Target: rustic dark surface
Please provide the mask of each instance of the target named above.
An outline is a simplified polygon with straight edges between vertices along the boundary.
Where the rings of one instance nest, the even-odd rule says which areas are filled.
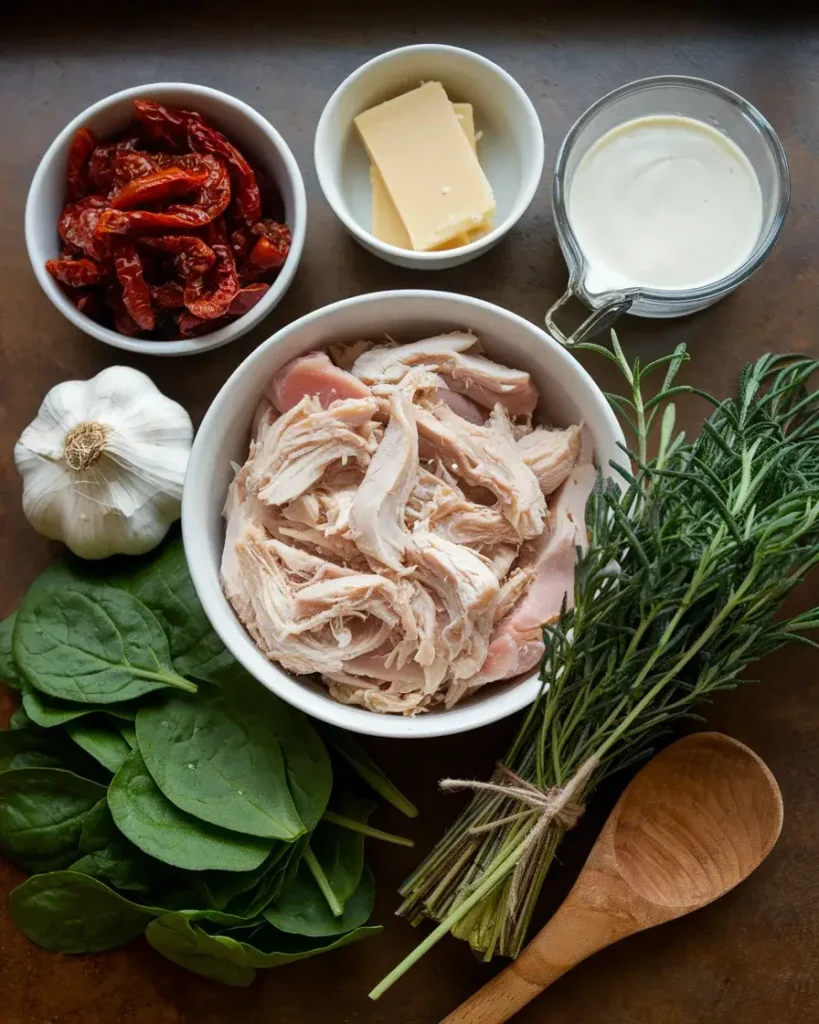
[[[794,193],[790,216],[777,250],[751,283],[714,309],[680,322],[623,322],[620,334],[628,352],[649,357],[685,340],[692,356],[687,378],[721,396],[731,391],[742,364],[769,349],[819,352],[819,200],[819,27],[807,19],[768,21],[618,10],[617,17],[584,6],[552,20],[531,17],[532,5],[498,4],[493,16],[447,14],[413,3],[401,22],[385,8],[375,17],[340,4],[320,13],[313,6],[233,4],[209,7],[159,4],[102,14],[85,6],[33,4],[0,32],[0,398],[0,617],[8,613],[57,550],[27,526],[10,449],[50,386],[66,379],[86,378],[117,361],[142,368],[198,421],[222,382],[259,341],[300,314],[344,296],[382,288],[422,286],[476,294],[537,321],[565,283],[549,206],[550,175],[557,147],[573,120],[599,95],[633,78],[660,73],[689,73],[721,81],[754,101],[776,126],[791,161]],[[23,245],[23,209],[29,181],[44,149],[68,120],[99,97],[134,84],[165,80],[200,82],[228,91],[253,104],[281,130],[303,168],[310,202],[308,240],[298,277],[285,300],[257,332],[225,349],[182,361],[134,357],[107,347],[74,330],[40,293]],[[392,46],[436,40],[474,48],[504,66],[530,94],[543,120],[547,154],[543,183],[529,212],[507,241],[475,264],[430,276],[386,266],[350,242],[322,199],[312,166],[312,137],[321,108],[337,83],[364,60]],[[778,654],[754,671],[762,683],[724,696],[706,713],[707,723],[747,742],[765,758],[782,785],[786,810],[783,836],[768,862],[740,889],[701,913],[615,946],[574,971],[517,1018],[527,1024],[808,1024],[819,1020],[817,920],[819,844],[819,706],[815,694],[816,654],[801,648]],[[366,991],[414,945],[420,934],[392,917],[395,887],[453,816],[459,798],[437,795],[434,782],[443,774],[484,774],[503,749],[514,723],[503,723],[480,733],[415,744],[371,743],[371,748],[422,809],[416,822],[382,814],[383,826],[414,834],[418,851],[372,850],[380,894],[376,918],[387,926],[383,936],[329,956],[270,972],[250,990],[228,990],[178,970],[138,942],[123,951],[92,957],[65,957],[42,952],[17,933],[8,917],[4,896],[20,876],[0,865],[0,1024],[433,1024],[484,981],[491,969],[477,962],[463,943],[447,938],[377,1005],[367,1001]],[[599,798],[564,848],[546,890],[541,920],[565,893],[616,794],[619,780]],[[695,401],[683,406],[683,418],[693,430],[704,406]],[[589,367],[607,386],[615,383],[597,362]],[[819,598],[815,578],[799,603]]]

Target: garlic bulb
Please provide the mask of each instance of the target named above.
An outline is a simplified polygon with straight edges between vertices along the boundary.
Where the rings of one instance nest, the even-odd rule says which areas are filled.
[[[34,421],[26,428],[15,447],[14,460],[23,480],[23,509],[31,525],[47,537],[63,541],[75,554],[88,559],[100,559],[116,553],[139,554],[154,549],[180,515],[182,487],[193,436],[192,420],[181,406],[163,395],[146,375],[129,367],[113,366],[87,381],[68,381],[53,387],[47,394]]]

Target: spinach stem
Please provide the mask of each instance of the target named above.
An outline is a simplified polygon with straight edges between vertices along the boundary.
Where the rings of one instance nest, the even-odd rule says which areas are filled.
[[[377,829],[366,824],[328,810],[322,815],[326,821],[336,825],[375,839],[379,839],[392,844],[407,847],[414,847],[414,841],[408,838],[396,835]]]
[[[305,847],[303,858],[327,902],[334,917],[341,917],[343,913],[343,907],[333,892],[329,882],[315,855],[309,845]]]

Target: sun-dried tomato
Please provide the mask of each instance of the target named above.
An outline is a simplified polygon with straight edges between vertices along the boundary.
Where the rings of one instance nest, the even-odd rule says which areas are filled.
[[[137,210],[128,211],[108,210],[100,217],[97,228],[98,234],[103,237],[107,235],[123,235],[133,237],[162,235],[175,232],[188,233],[193,229],[205,227],[211,219],[207,212],[197,207],[188,207],[176,205],[170,207],[164,212]]]
[[[138,206],[162,203],[170,199],[175,199],[201,189],[210,174],[207,170],[191,171],[176,167],[169,168],[137,178],[114,190],[109,198],[110,205],[115,209],[131,209]]]
[[[271,288],[269,284],[259,282],[251,284],[241,289],[234,298],[227,310],[227,314],[232,317],[238,317],[243,315],[256,305],[267,292]]]
[[[90,290],[86,291],[79,291],[72,294],[72,298],[78,311],[92,319],[98,320],[102,318],[103,313],[100,302],[99,294],[99,290]]]
[[[169,282],[164,284],[151,287],[150,292],[152,303],[156,309],[166,311],[180,309],[184,309],[184,289],[182,285],[176,282]]]
[[[223,242],[216,242],[211,244],[217,259],[214,268],[206,278],[201,278],[187,284],[185,290],[185,305],[192,314],[204,320],[213,320],[226,314],[232,302],[240,290],[240,283],[233,255],[229,246]]]
[[[113,313],[115,328],[119,333],[132,337],[140,334],[140,326],[133,320],[125,305],[122,290],[119,284],[112,284],[107,288],[105,299],[106,303]]]
[[[283,225],[278,225],[281,230],[277,238],[272,236],[272,232],[261,235],[251,250],[247,258],[248,267],[263,271],[277,270],[282,267],[289,253],[291,241],[290,231]]]
[[[144,272],[141,260],[134,241],[125,237],[114,241],[114,266],[117,278],[122,288],[122,298],[125,306],[131,317],[142,330],[149,331],[153,330],[156,324],[156,317],[152,306],[150,292],[144,277]]]
[[[269,283],[288,255],[291,236],[280,222],[285,212],[273,180],[254,167],[230,141],[195,112],[170,108],[147,99],[135,102],[137,121],[117,139],[97,145],[91,132],[82,129],[71,147],[67,187],[70,199],[60,216],[59,231],[64,243],[60,258],[48,262],[48,271],[65,284],[79,309],[129,336],[147,332],[158,338],[191,337],[212,332],[253,307],[269,289]]]
[[[137,117],[152,140],[160,144],[164,144],[174,151],[184,148],[187,139],[189,127],[194,124],[202,123],[201,115],[196,112],[166,107],[156,102],[148,100],[136,100],[134,104]]]
[[[196,157],[209,168],[209,174],[196,201],[196,205],[203,209],[214,219],[224,213],[231,201],[231,185],[230,178],[227,168],[222,160],[210,154],[205,154]]]
[[[154,238],[144,238],[142,244],[173,255],[175,268],[179,276],[184,283],[203,276],[212,268],[216,260],[216,254],[204,240],[195,236],[177,235],[170,235]]]
[[[198,152],[211,153],[225,160],[237,183],[236,204],[241,216],[249,226],[259,220],[262,214],[261,196],[254,171],[243,155],[219,132],[200,121],[190,123],[188,133],[189,142],[192,149]]]
[[[60,259],[46,261],[46,269],[55,279],[66,286],[75,288],[92,286],[101,282],[108,276],[107,268],[88,258],[72,259]]]
[[[138,149],[141,140],[135,135],[116,142],[98,145],[93,152],[89,161],[88,174],[94,188],[103,193],[109,193],[115,182],[115,162],[119,154]]]
[[[67,184],[67,198],[71,203],[84,197],[89,189],[89,163],[91,156],[97,145],[95,138],[89,128],[82,128],[76,133],[69,152],[68,161]]]
[[[64,242],[75,247],[91,258],[99,262],[104,261],[108,255],[107,241],[96,233],[100,220],[107,208],[107,200],[101,195],[92,195],[84,198],[75,203],[66,205],[61,215],[58,227],[59,233]]]

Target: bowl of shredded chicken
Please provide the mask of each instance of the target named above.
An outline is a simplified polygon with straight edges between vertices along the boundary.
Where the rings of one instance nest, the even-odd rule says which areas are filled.
[[[388,331],[312,347],[261,376],[261,366],[253,374],[255,401],[242,407],[252,421],[243,452],[234,459],[223,510],[224,534],[218,573],[220,587],[243,630],[265,662],[323,694],[326,701],[375,716],[441,717],[517,680],[535,680],[544,652],[543,625],[556,619],[565,600],[571,607],[576,551],[587,543],[584,508],[598,473],[601,424],[587,425],[581,408],[566,418],[566,394],[544,394],[531,373],[499,354],[496,337],[462,327],[396,338]],[[613,415],[605,443],[613,450],[619,437]],[[585,372],[562,349],[559,357],[579,375]]]

